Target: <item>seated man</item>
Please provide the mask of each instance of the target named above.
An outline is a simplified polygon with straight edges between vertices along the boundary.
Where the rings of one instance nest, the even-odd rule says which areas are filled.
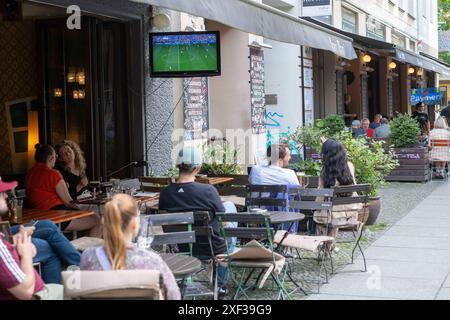
[[[250,185],[276,185],[299,186],[300,184],[296,174],[293,170],[287,168],[289,164],[291,157],[289,146],[285,144],[272,144],[267,150],[267,158],[270,163],[266,166],[256,166],[252,168],[249,178]],[[296,233],[298,228],[298,222],[292,226],[290,231]],[[289,225],[284,225],[283,228],[286,231]]]
[[[385,118],[382,118],[381,122],[381,126],[375,129],[374,134],[374,138],[379,139],[388,139],[391,133],[389,122],[389,120]]]
[[[61,284],[61,267],[62,263],[69,265],[79,266],[80,262],[80,254],[73,246],[54,223],[46,220],[36,222],[33,227],[25,227],[24,229],[28,235],[32,237],[32,242],[37,249],[37,253],[32,262],[41,264],[42,277],[46,283],[52,283]],[[18,186],[16,181],[7,183],[3,182],[0,177],[0,195],[6,204],[7,196],[6,192],[11,190]],[[19,226],[14,226],[10,229],[12,234],[16,234],[20,231]]]
[[[354,120],[352,123],[352,136],[353,138],[357,138],[361,136],[367,137],[367,133],[361,126],[361,122],[358,120]]]
[[[31,236],[27,234],[26,230],[22,227],[19,233],[14,236],[12,245],[3,239],[3,234],[0,233],[0,300],[12,300],[16,299],[23,300],[30,300],[33,296],[37,295],[45,299],[62,299],[62,286],[49,286],[45,287],[43,282],[33,267],[33,258],[36,254],[36,249],[31,240]],[[6,201],[5,190],[0,193],[0,215],[8,211],[8,207]]]
[[[179,152],[176,163],[179,170],[179,176],[176,182],[168,186],[161,192],[159,200],[159,209],[171,212],[184,212],[192,210],[209,210],[211,217],[211,223],[214,233],[212,237],[212,244],[215,255],[226,253],[226,247],[224,239],[220,235],[219,225],[215,215],[216,212],[237,213],[236,207],[231,203],[222,203],[221,199],[218,192],[214,186],[195,182],[196,175],[200,172],[202,161],[202,156],[201,151],[193,147],[188,147],[184,146]],[[200,243],[193,246],[194,256],[201,257],[211,257],[209,244]],[[227,282],[227,269],[219,266],[218,273],[222,293],[226,291],[224,287]],[[234,250],[233,242],[229,247],[230,251]]]

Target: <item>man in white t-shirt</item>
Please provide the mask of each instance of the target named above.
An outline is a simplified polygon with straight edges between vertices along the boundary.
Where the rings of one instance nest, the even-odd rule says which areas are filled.
[[[299,181],[294,171],[290,169],[287,169],[291,156],[289,147],[285,144],[274,145],[274,144],[267,149],[267,157],[270,162],[268,166],[256,166],[252,168],[249,179],[250,184],[255,185],[299,185]]]

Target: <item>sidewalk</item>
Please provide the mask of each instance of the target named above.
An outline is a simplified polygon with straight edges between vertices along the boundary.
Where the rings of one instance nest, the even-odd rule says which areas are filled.
[[[387,299],[391,300],[400,299],[450,300],[450,181],[438,188],[407,215],[393,226],[365,251],[368,269],[367,273],[360,272],[363,268],[363,258],[358,258],[353,265],[349,265],[331,278],[329,284],[323,285],[319,295],[311,295],[308,300],[366,300]]]

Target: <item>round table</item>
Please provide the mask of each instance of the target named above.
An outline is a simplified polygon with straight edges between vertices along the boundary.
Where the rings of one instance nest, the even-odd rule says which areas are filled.
[[[276,224],[293,223],[301,221],[305,219],[305,215],[301,213],[293,212],[273,211],[269,211],[268,213],[270,216],[270,220],[271,224]]]
[[[199,271],[203,268],[200,260],[194,257],[178,254],[174,254],[168,253],[166,254],[160,254],[161,258],[165,261],[169,268],[173,273],[175,277],[182,278],[186,277]]]

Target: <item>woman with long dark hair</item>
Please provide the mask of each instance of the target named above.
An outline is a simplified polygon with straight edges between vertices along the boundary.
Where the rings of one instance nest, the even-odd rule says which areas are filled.
[[[319,187],[327,189],[334,187],[341,186],[356,185],[355,172],[355,168],[348,158],[347,153],[343,145],[338,140],[329,139],[323,144],[321,153],[323,166],[320,178]],[[349,205],[333,205],[331,217],[329,216],[327,211],[317,211],[314,215],[314,220],[317,224],[317,229],[319,234],[330,236],[336,238],[339,228],[351,225],[359,224],[358,219],[358,213],[362,208],[362,204],[358,203]],[[335,242],[330,249],[331,250],[335,249]]]

